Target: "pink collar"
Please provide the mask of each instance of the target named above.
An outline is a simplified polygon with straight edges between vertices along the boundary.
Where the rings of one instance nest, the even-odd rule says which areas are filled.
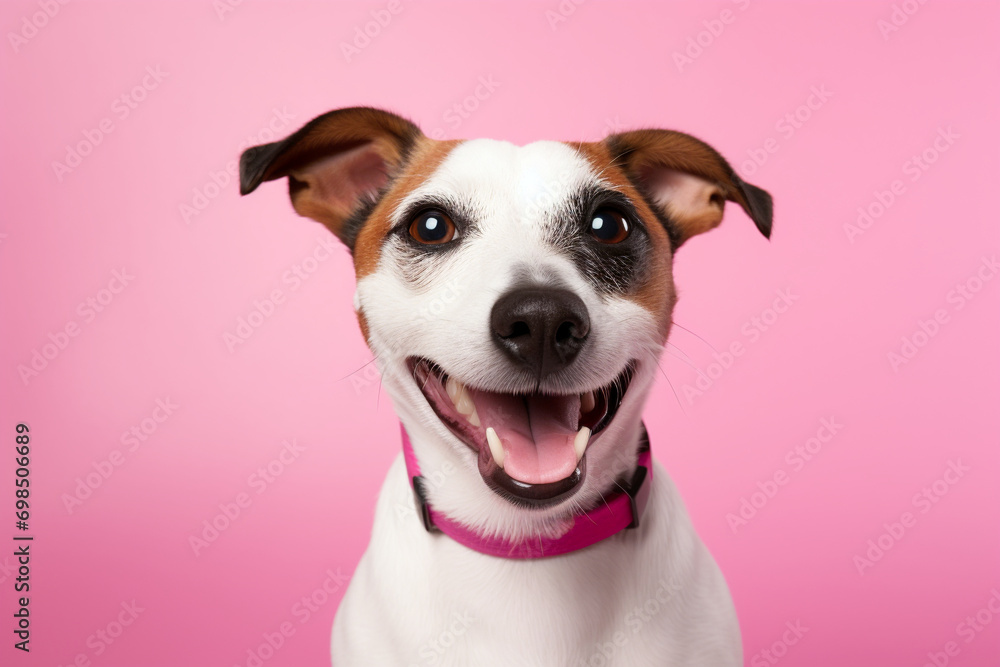
[[[485,537],[431,508],[426,499],[425,480],[420,474],[420,469],[406,430],[401,426],[404,457],[418,512],[427,531],[444,533],[466,547],[487,555],[515,559],[532,559],[560,555],[588,547],[624,530],[637,527],[649,495],[650,483],[645,483],[652,474],[651,456],[648,437],[643,426],[637,467],[629,483],[624,490],[606,497],[605,503],[574,517],[574,525],[559,538],[538,538],[529,542],[512,542],[500,537]]]

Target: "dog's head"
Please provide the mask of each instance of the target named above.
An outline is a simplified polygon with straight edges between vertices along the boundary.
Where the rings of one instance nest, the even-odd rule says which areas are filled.
[[[642,130],[613,135],[598,143],[537,142],[521,147],[495,140],[437,141],[425,137],[415,125],[393,114],[370,108],[349,108],[319,116],[287,139],[246,150],[240,164],[242,194],[250,193],[264,181],[287,177],[294,210],[322,223],[352,250],[358,282],[354,305],[364,335],[379,364],[385,386],[412,438],[421,469],[437,482],[427,489],[434,508],[481,531],[513,537],[561,531],[574,511],[594,504],[635,466],[641,411],[670,329],[676,296],[672,276],[672,254],[688,239],[720,224],[726,200],[738,203],[766,237],[771,231],[772,203],[768,193],[743,181],[714,149],[687,134],[663,130]]]

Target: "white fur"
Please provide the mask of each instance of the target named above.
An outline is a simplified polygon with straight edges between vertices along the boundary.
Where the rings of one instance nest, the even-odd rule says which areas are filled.
[[[544,242],[546,227],[577,186],[601,180],[586,160],[564,143],[539,142],[522,147],[490,140],[474,140],[459,145],[433,174],[396,209],[397,223],[408,203],[432,197],[463,201],[475,211],[480,234],[436,262],[430,284],[413,285],[404,278],[400,247],[390,240],[384,248],[376,271],[359,281],[355,303],[367,320],[371,346],[399,416],[409,432],[424,476],[431,480],[428,498],[435,509],[483,532],[516,538],[563,533],[574,510],[596,504],[635,463],[642,407],[654,377],[661,345],[654,315],[627,298],[600,296],[570,260]],[[333,635],[334,666],[375,665],[741,665],[740,637],[729,593],[715,563],[694,532],[675,489],[662,468],[656,467],[650,501],[638,530],[626,531],[585,550],[554,558],[519,562],[483,556],[439,535],[427,534],[412,508],[412,496],[400,458],[390,470],[379,499],[371,541],[338,612]],[[475,454],[439,421],[409,373],[405,360],[413,355],[431,359],[460,381],[483,389],[509,391],[528,389],[490,339],[489,315],[494,301],[526,274],[540,281],[557,280],[585,301],[591,320],[589,345],[561,380],[543,382],[542,389],[559,393],[580,393],[609,383],[633,359],[640,365],[613,423],[592,440],[587,451],[587,476],[571,500],[544,510],[519,509],[487,488],[478,471]],[[435,637],[453,644],[441,653],[430,646]],[[658,601],[654,592],[661,583],[671,590]],[[639,629],[630,617],[639,606]],[[657,613],[640,615],[646,604]]]
[[[333,666],[338,667],[361,665],[409,665],[590,667],[598,665],[627,667],[660,666],[722,667],[742,665],[739,628],[727,587],[713,559],[695,533],[673,485],[660,465],[655,465],[650,501],[638,530],[624,532],[587,549],[551,559],[520,561],[498,559],[474,552],[441,535],[428,535],[414,513],[399,510],[413,504],[401,455],[391,468],[378,502],[371,543],[354,576],[339,609],[333,632]]]

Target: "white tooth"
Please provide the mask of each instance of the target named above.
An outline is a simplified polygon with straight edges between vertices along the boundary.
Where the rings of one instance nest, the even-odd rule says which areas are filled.
[[[468,421],[475,427],[481,427],[481,422],[479,418],[477,410],[474,408],[472,413],[467,417]]]
[[[591,433],[591,429],[587,427],[581,427],[574,440],[574,447],[577,459],[577,464],[581,460],[588,444]]]
[[[462,384],[450,376],[446,383],[446,392],[454,404],[464,388]]]
[[[503,468],[505,456],[501,441],[495,431],[492,427],[488,427],[486,430],[487,441],[492,455],[500,468]]]
[[[475,405],[468,392],[463,386],[455,402],[455,406],[459,413],[465,415],[469,415],[476,410]]]
[[[596,399],[593,391],[589,391],[581,395],[581,410],[583,414],[586,414],[593,410],[596,405]]]

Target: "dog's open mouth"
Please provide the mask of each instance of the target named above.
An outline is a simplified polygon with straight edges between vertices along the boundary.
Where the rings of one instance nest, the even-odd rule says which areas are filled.
[[[611,383],[580,394],[564,395],[499,393],[468,387],[451,377],[441,368],[427,359],[411,358],[409,362],[415,380],[440,420],[461,440],[477,453],[480,472],[489,487],[512,502],[536,507],[554,504],[572,495],[584,479],[586,468],[585,452],[590,441],[610,424],[625,395],[635,370],[635,363],[630,363]]]

